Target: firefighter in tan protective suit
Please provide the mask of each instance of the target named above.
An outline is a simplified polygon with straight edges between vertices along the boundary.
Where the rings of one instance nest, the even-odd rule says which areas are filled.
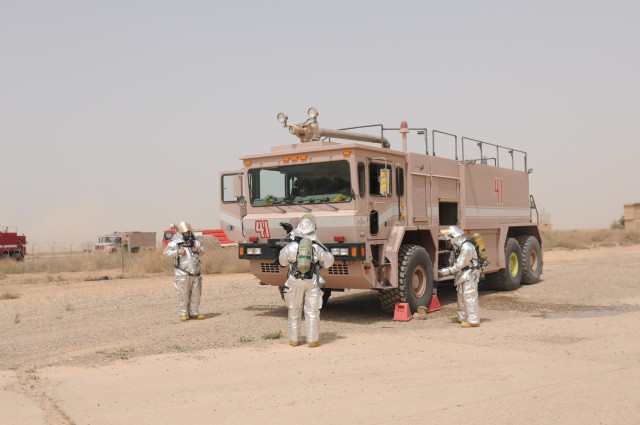
[[[180,321],[185,322],[190,319],[204,320],[205,316],[199,313],[199,307],[202,289],[201,266],[199,255],[205,252],[205,247],[193,236],[191,225],[184,221],[180,221],[175,227],[176,233],[163,251],[165,255],[175,257],[174,267],[175,281],[175,286],[178,296],[178,309]]]
[[[450,319],[455,323],[460,323],[461,327],[465,328],[476,327],[480,326],[478,292],[478,284],[480,276],[480,270],[477,266],[478,262],[478,255],[474,245],[460,228],[455,225],[441,231],[447,240],[450,240],[454,248],[452,266],[438,270],[438,277],[455,275],[454,282],[457,292],[457,301],[458,309],[457,316]]]
[[[334,257],[329,251],[317,238],[315,233],[316,225],[315,217],[311,214],[305,214],[289,236],[293,240],[280,251],[279,262],[281,266],[289,266],[289,275],[285,285],[284,295],[288,308],[288,333],[290,344],[295,347],[299,344],[302,312],[304,308],[307,344],[311,347],[319,346],[319,332],[320,310],[322,306],[322,285],[324,281],[319,274],[320,267],[328,268],[333,265]]]

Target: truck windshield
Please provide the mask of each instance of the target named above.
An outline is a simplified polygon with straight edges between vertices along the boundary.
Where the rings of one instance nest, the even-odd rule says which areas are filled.
[[[348,161],[297,164],[273,167],[251,169],[248,173],[249,177],[250,201],[252,206],[262,206],[332,202],[350,202],[353,197],[353,191],[351,185]]]
[[[109,236],[107,237],[100,237],[99,239],[99,243],[107,243],[120,244],[121,242],[121,237]]]

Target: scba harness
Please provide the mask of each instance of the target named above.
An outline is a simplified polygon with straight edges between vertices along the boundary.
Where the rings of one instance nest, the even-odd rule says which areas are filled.
[[[472,265],[466,267],[462,269],[463,271],[475,269],[480,270],[482,269],[489,263],[487,254],[483,239],[478,233],[474,233],[472,237],[466,237],[460,247],[465,243],[470,243],[474,248],[477,254],[477,258],[472,260]],[[455,257],[458,257],[460,253],[460,248],[454,251]]]
[[[312,279],[318,264],[313,262],[313,243],[309,237],[303,237],[298,243],[298,248],[296,260],[292,265],[292,276],[297,279]]]

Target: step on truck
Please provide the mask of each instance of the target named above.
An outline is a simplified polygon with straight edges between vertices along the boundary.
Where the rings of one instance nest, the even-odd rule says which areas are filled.
[[[320,127],[317,109],[310,108],[306,122],[290,125],[285,114],[278,114],[277,119],[298,142],[272,147],[269,152],[243,156],[241,169],[220,172],[220,225],[230,239],[242,241],[238,247],[239,258],[249,260],[251,272],[264,284],[283,287],[288,271],[277,264],[279,250],[285,245],[287,232],[280,223],[290,223],[294,228],[304,213],[312,213],[317,219],[317,235],[335,256],[334,266],[320,272],[325,280],[324,297],[326,301],[334,290],[365,289],[378,291],[383,309],[392,314],[396,303],[408,303],[413,313],[421,306],[429,307],[439,283],[451,283],[451,277],[437,279],[437,269],[450,265],[452,248],[439,231],[455,224],[470,235],[479,232],[485,243],[489,261],[483,270],[482,285],[495,290],[515,290],[522,284],[539,283],[543,266],[542,243],[534,199],[529,192],[529,170],[526,152],[433,129],[410,127],[403,121],[397,129],[378,124],[334,130]],[[388,138],[393,135],[399,138],[398,147],[392,148]],[[408,145],[417,141],[419,152],[409,151]]]

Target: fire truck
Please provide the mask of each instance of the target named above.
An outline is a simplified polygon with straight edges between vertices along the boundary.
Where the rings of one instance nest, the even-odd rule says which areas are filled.
[[[325,302],[332,292],[348,289],[378,290],[383,310],[392,313],[396,303],[408,303],[413,313],[421,306],[429,307],[440,283],[451,283],[451,277],[437,278],[437,269],[450,265],[452,248],[439,231],[455,224],[469,234],[479,233],[484,240],[489,262],[483,269],[483,286],[498,290],[515,290],[522,284],[539,283],[543,266],[542,243],[534,198],[529,193],[529,174],[526,152],[433,129],[410,127],[404,120],[397,129],[378,124],[334,130],[320,127],[317,109],[309,108],[307,121],[289,126],[286,114],[278,114],[277,119],[299,142],[271,147],[270,152],[243,156],[241,169],[220,172],[221,195],[220,206],[221,227],[233,239],[242,241],[238,247],[239,258],[249,260],[251,272],[264,284],[282,287],[288,271],[277,264],[279,250],[287,243],[287,233],[280,223],[290,223],[294,228],[304,213],[313,213],[317,222],[317,235],[335,257],[334,265],[321,273],[326,282],[323,289]],[[392,149],[387,135],[398,135],[398,149]],[[409,151],[408,143],[418,139],[420,152]]]
[[[192,231],[195,237],[203,236],[207,236],[215,238],[219,242],[220,246],[226,247],[227,246],[237,246],[237,243],[230,240],[222,229],[205,229],[203,230],[194,230]],[[163,238],[162,242],[164,247],[166,247],[176,233],[174,225],[163,232]]]
[[[10,227],[6,226],[4,230],[0,229],[0,259],[10,258],[22,262],[27,254],[27,241],[25,235],[18,235],[16,227]]]

